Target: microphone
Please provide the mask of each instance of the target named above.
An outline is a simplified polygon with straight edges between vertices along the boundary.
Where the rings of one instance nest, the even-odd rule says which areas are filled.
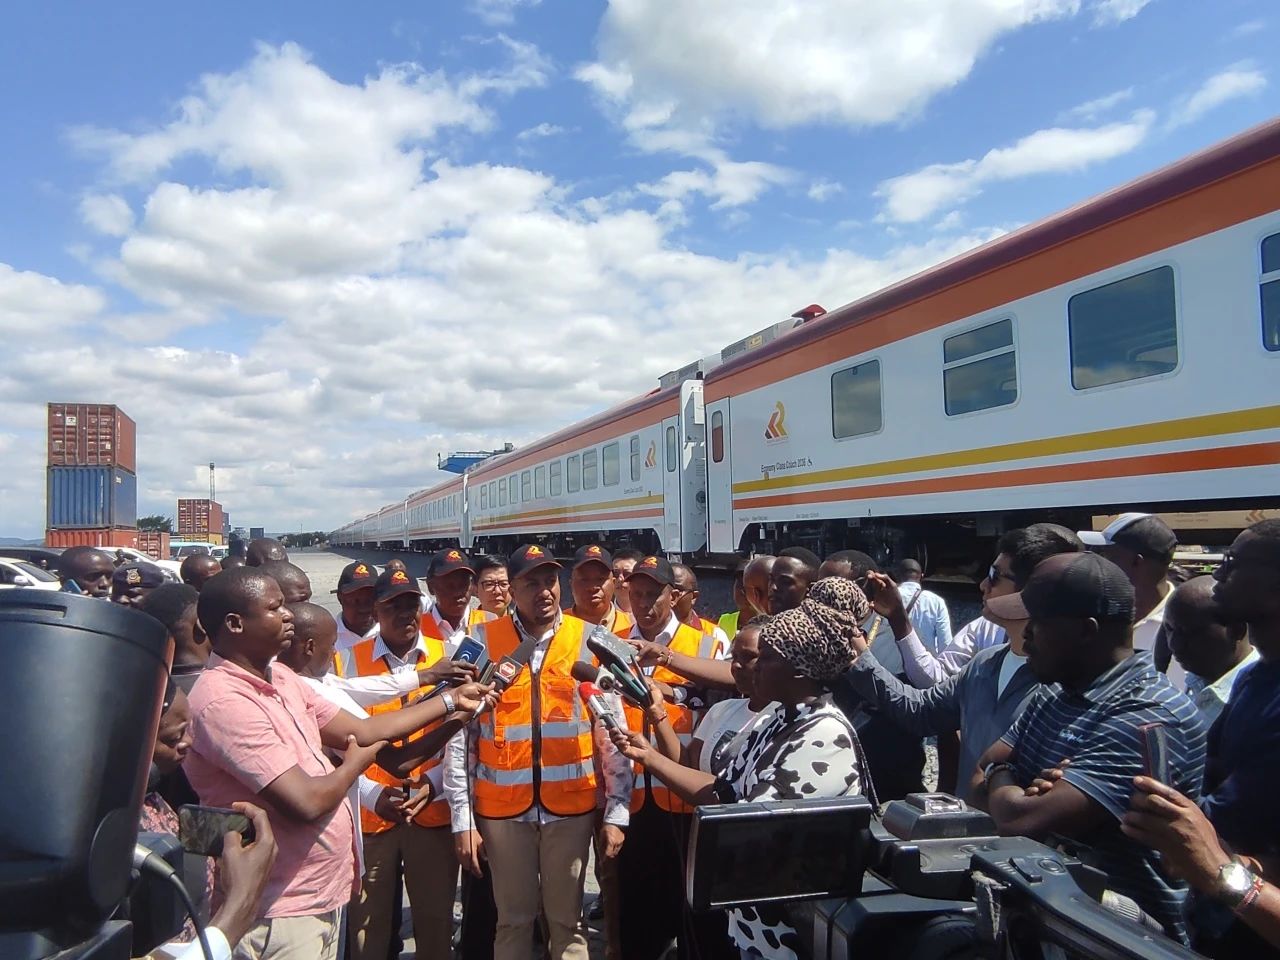
[[[134,846],[132,857],[132,867],[140,873],[148,873],[160,879],[165,880],[177,879],[175,870],[158,854],[144,845],[139,843]]]
[[[632,648],[597,624],[586,640],[587,647],[616,680],[619,694],[635,705],[644,708],[652,705],[652,696],[642,677]]]
[[[618,720],[609,709],[603,698],[601,689],[593,683],[584,681],[580,683],[578,689],[579,695],[593,719],[599,721],[609,732],[619,728]]]
[[[575,681],[597,684],[603,692],[610,692],[617,687],[616,681],[608,669],[583,661],[576,661],[571,668],[571,675]]]
[[[485,644],[468,634],[459,643],[457,648],[451,658],[451,662],[462,662],[472,664],[482,671],[489,663]],[[457,686],[460,682],[452,681],[432,685],[416,702],[433,698],[441,694],[451,686]]]

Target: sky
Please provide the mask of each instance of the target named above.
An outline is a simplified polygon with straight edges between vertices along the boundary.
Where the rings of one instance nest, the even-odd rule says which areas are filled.
[[[40,537],[44,524],[46,402],[116,402],[138,422],[139,513],[174,515],[176,497],[208,495],[207,462],[218,463],[218,494],[236,526],[328,530],[438,481],[437,454],[526,442],[655,387],[659,376],[817,302],[830,309],[1233,135],[1280,113],[1273,54],[1280,40],[1280,14],[1270,0],[631,0],[604,3],[531,0],[173,4],[7,4],[0,12],[0,123],[7,132],[0,189],[0,535]]]

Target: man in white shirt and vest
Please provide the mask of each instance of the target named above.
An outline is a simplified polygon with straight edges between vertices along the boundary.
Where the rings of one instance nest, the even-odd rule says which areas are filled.
[[[340,607],[340,613],[334,617],[337,627],[337,638],[334,651],[338,656],[356,644],[375,635],[378,627],[374,597],[374,588],[378,573],[374,566],[364,561],[354,561],[342,569],[335,591]]]
[[[494,960],[532,960],[534,928],[540,909],[547,921],[550,960],[588,960],[587,944],[579,929],[584,875],[596,817],[597,768],[604,778],[607,801],[603,829],[607,856],[616,856],[623,843],[632,766],[616,749],[581,701],[571,672],[574,662],[592,659],[585,642],[589,627],[583,620],[561,614],[558,562],[541,546],[527,544],[512,555],[508,564],[516,613],[476,627],[474,634],[485,642],[489,658],[510,681],[492,711],[482,713],[463,745],[452,740],[447,751],[445,789],[450,800],[458,852],[468,869],[478,876],[480,857],[489,859],[498,916]]]

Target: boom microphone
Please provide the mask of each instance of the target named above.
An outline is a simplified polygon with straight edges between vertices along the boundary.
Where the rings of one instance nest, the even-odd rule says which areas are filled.
[[[580,696],[593,720],[599,721],[609,732],[619,728],[617,719],[604,701],[601,689],[593,683],[585,681],[579,684],[578,691]]]
[[[641,674],[632,648],[597,624],[586,640],[587,647],[616,680],[619,694],[642,709],[652,705],[652,695]]]

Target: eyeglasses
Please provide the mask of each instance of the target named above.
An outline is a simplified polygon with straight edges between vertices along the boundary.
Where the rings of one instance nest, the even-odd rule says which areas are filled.
[[[1006,579],[1012,582],[1016,582],[1016,578],[1011,574],[1000,571],[994,563],[989,568],[987,579],[993,586],[1001,579]]]
[[[488,590],[507,589],[510,587],[509,581],[492,581],[480,581],[478,585],[482,589]]]

